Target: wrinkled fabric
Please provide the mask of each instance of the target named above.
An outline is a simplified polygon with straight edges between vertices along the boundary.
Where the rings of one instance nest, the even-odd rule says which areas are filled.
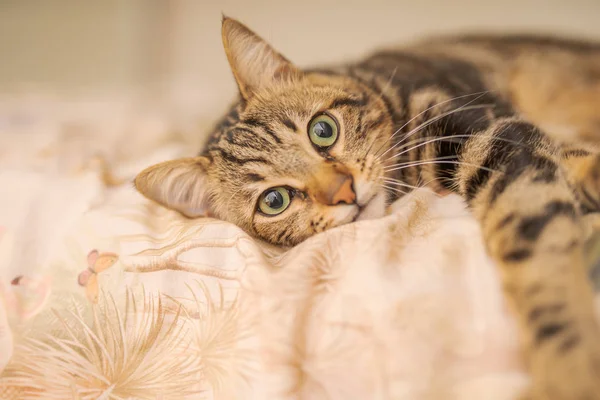
[[[258,242],[231,224],[211,219],[190,220],[147,201],[130,184],[136,172],[152,163],[186,154],[190,145],[173,136],[168,115],[137,113],[124,106],[119,114],[95,104],[71,113],[39,115],[40,103],[0,108],[0,369],[0,399],[512,399],[529,381],[519,354],[516,328],[502,296],[498,276],[483,247],[479,226],[456,195],[441,197],[422,189],[395,203],[390,216],[351,224],[315,236],[291,250],[280,250]],[[113,150],[125,144],[136,151]]]

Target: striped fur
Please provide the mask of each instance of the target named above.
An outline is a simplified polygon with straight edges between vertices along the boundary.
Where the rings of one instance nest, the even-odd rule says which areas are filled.
[[[224,45],[241,97],[217,125],[197,160],[173,160],[145,170],[135,182],[144,195],[185,213],[185,198],[196,210],[201,203],[215,216],[235,223],[253,235],[274,244],[291,246],[323,230],[359,219],[384,215],[386,205],[412,187],[427,185],[440,192],[452,191],[461,194],[481,223],[488,251],[499,267],[507,298],[512,303],[522,331],[523,344],[534,382],[528,395],[536,399],[600,399],[600,336],[594,317],[591,287],[587,279],[583,253],[582,214],[600,210],[600,67],[600,45],[581,41],[538,37],[468,37],[431,39],[406,48],[381,51],[361,61],[336,67],[301,71],[243,25],[225,17],[223,24]],[[326,111],[338,121],[341,133],[335,145],[322,151],[308,140],[307,127],[312,117]],[[265,216],[257,211],[257,199],[264,190],[278,185],[293,188],[290,208],[276,217]],[[317,192],[333,183],[340,172],[351,176],[356,199],[351,203],[324,204]],[[169,187],[180,192],[169,194]]]

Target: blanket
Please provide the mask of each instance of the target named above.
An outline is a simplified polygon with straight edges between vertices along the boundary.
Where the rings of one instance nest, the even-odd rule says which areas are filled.
[[[515,324],[502,296],[497,272],[486,254],[478,225],[457,195],[441,197],[423,188],[395,203],[391,214],[381,219],[357,222],[318,234],[289,251],[259,243],[234,225],[208,218],[191,220],[149,202],[134,191],[131,181],[137,172],[152,163],[192,153],[198,137],[176,134],[174,117],[161,109],[146,110],[135,101],[66,102],[60,99],[29,98],[0,102],[0,399],[502,399],[513,399],[529,381],[520,356]],[[202,122],[193,130],[206,131]]]

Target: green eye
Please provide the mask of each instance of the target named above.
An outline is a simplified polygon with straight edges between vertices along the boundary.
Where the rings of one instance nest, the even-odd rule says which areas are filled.
[[[265,214],[270,216],[277,215],[283,212],[289,206],[290,202],[290,191],[283,187],[276,187],[267,190],[262,194],[259,200],[259,208],[261,212]]]
[[[335,120],[327,114],[321,114],[312,119],[309,125],[308,132],[310,140],[318,147],[331,147],[335,142],[338,135],[338,126]]]

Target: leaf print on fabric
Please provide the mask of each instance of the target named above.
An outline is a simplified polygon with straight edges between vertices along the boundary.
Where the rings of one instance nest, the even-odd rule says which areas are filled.
[[[120,309],[112,295],[100,295],[98,306],[93,307],[93,321],[88,323],[79,311],[59,312],[65,332],[59,337],[48,335],[39,339],[25,337],[16,347],[15,356],[0,384],[21,389],[23,399],[125,399],[129,398],[154,400],[159,393],[165,399],[184,399],[188,396],[200,396],[201,368],[195,355],[189,351],[190,342],[181,313],[167,314],[160,298],[146,296],[140,301],[128,291],[124,309]],[[44,388],[42,393],[36,388]]]
[[[204,282],[197,281],[196,285],[207,300],[203,302],[196,294],[193,287],[188,286],[193,297],[198,314],[198,318],[190,319],[192,338],[191,349],[202,364],[204,377],[211,386],[218,399],[218,393],[226,389],[225,384],[240,366],[238,363],[240,354],[235,351],[240,334],[238,323],[238,308],[237,299],[231,302],[225,302],[223,288],[219,286],[219,296],[216,300],[212,298],[208,288]]]
[[[196,234],[194,232],[182,236],[175,241],[155,249],[148,249],[133,255],[124,262],[124,271],[129,272],[143,273],[167,270],[182,271],[195,273],[206,276],[213,277],[225,280],[238,281],[242,272],[239,269],[227,270],[217,266],[206,265],[196,262],[188,262],[177,259],[181,254],[189,250],[200,247],[213,248],[234,248],[240,250],[239,242],[246,241],[250,241],[250,239],[244,236],[222,239],[197,239]]]

